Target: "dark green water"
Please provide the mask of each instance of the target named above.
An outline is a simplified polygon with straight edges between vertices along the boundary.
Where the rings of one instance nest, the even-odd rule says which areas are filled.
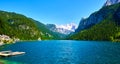
[[[26,54],[17,56],[10,57],[0,58],[1,60],[0,61],[3,62],[7,62],[4,64],[120,64],[120,43],[105,42],[93,41],[74,41],[68,40],[70,41],[64,40],[59,40],[61,41],[57,40],[59,41],[36,41],[28,42],[30,41],[26,42],[18,42],[15,44],[5,46],[2,50],[6,50],[19,51],[26,52]]]

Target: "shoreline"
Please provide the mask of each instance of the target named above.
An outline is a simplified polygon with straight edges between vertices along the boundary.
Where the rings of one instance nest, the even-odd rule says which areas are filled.
[[[0,46],[6,45],[4,43],[0,43]]]
[[[18,41],[14,41],[10,43],[0,43],[0,47],[1,46],[8,44],[14,44],[18,42],[22,42],[33,41],[53,41],[51,40],[20,40]],[[106,42],[110,42],[117,43],[119,42],[113,41],[103,41]],[[76,41],[85,41],[85,40],[73,40]],[[86,40],[86,42],[87,41],[89,40]],[[92,41],[91,39],[90,41]],[[102,40],[101,42],[103,42]]]
[[[0,47],[1,46],[8,44],[13,44],[17,42],[21,42],[32,41],[44,41],[42,40],[20,40],[18,41],[14,41],[10,43],[0,43]]]

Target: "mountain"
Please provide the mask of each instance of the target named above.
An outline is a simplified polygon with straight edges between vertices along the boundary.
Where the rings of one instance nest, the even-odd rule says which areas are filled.
[[[107,6],[108,6],[119,3],[120,1],[120,0],[107,0],[106,3],[105,3],[103,8],[98,11],[97,11],[93,13],[87,18],[82,18],[77,29],[76,28],[75,32],[78,32],[82,30],[87,29],[96,24],[100,22],[108,16],[108,15],[113,11],[109,9],[105,9],[106,7]]]
[[[48,27],[48,26],[43,24],[44,24],[39,22],[39,21],[35,21],[35,23],[37,25],[38,28],[42,32],[41,34],[43,35],[43,39],[54,39],[55,40],[63,39],[64,38],[64,35],[60,34],[56,32],[51,31]],[[48,35],[48,36],[45,36],[45,35]],[[48,37],[48,36],[50,36]],[[50,37],[50,38],[49,38]]]
[[[107,6],[119,3],[120,1],[120,0],[107,0],[105,4],[103,5],[106,6]]]
[[[45,27],[47,26],[39,22],[27,17],[23,15],[12,12],[0,11],[0,35],[6,35],[10,37],[11,38],[17,38],[21,40],[35,40],[40,39],[44,40],[49,39],[56,39],[57,38],[55,34],[54,36],[54,33],[53,33],[48,29]]]
[[[67,35],[70,34],[70,33],[75,31],[76,27],[77,26],[73,23],[65,25],[61,25],[49,24],[46,25],[48,28],[49,29],[54,32],[56,32]]]
[[[111,11],[110,11],[107,9],[102,10],[102,8],[99,12],[95,12],[92,14],[87,18],[82,18],[77,29],[76,28],[75,32],[78,32],[82,30],[87,29],[96,24],[100,22],[109,15],[109,13],[113,12]]]
[[[75,34],[71,35],[70,36],[68,39],[83,40],[100,40],[104,41],[102,40],[109,41],[120,41],[120,4],[118,4],[120,3],[108,6],[102,7],[99,11],[95,12],[88,17],[89,18],[82,19],[78,27],[78,29],[77,29]]]

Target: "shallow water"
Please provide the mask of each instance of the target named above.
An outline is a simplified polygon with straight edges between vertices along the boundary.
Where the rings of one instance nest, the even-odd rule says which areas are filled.
[[[4,47],[1,49],[0,50],[6,50],[19,51],[26,52],[26,54],[16,56],[8,57],[1,57],[2,61],[4,61],[4,60],[8,62],[14,62],[14,64],[120,64],[120,43],[105,42],[93,41],[77,41],[67,40],[69,41],[65,40],[58,40],[54,41],[55,40],[51,41],[33,41],[29,42],[31,41],[25,42],[17,42],[16,44],[8,45]]]

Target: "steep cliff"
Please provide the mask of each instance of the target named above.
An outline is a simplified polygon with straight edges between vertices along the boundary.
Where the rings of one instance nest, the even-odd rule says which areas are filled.
[[[77,30],[76,29],[76,34],[71,35],[69,39],[82,40],[107,40],[116,41],[120,41],[120,4],[115,4],[113,5],[104,7],[98,11],[94,13],[87,18],[88,19],[83,19],[80,23],[80,24]]]

